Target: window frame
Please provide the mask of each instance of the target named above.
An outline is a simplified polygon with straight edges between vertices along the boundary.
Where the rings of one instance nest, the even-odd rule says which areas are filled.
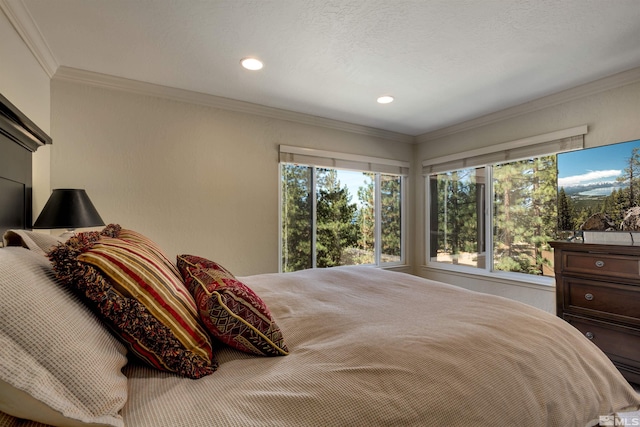
[[[578,150],[584,148],[584,136],[588,130],[587,125],[572,128],[500,144],[489,147],[472,150],[466,152],[423,161],[425,227],[424,232],[424,263],[427,268],[460,273],[515,282],[548,286],[554,286],[555,281],[553,277],[535,275],[524,273],[493,270],[494,258],[494,238],[493,234],[494,216],[494,204],[493,169],[495,165],[548,155],[556,155],[562,152]],[[485,230],[485,245],[484,252],[478,252],[485,256],[485,267],[475,267],[445,263],[431,260],[431,187],[430,182],[431,176],[435,174],[480,167],[485,168],[486,183],[484,191],[485,202],[483,219]]]
[[[483,219],[485,235],[485,244],[484,251],[477,254],[485,257],[485,267],[474,267],[463,265],[445,263],[431,260],[430,252],[431,238],[431,231],[430,226],[431,222],[431,194],[429,182],[431,175],[425,176],[425,211],[426,215],[425,240],[425,265],[429,268],[446,271],[463,273],[472,275],[518,282],[548,286],[553,286],[555,282],[553,277],[533,275],[525,273],[502,271],[493,269],[494,258],[493,249],[494,242],[493,229],[494,220],[493,209],[494,205],[493,176],[493,165],[484,165],[485,170],[486,184],[484,190],[485,203]]]
[[[311,168],[311,185],[310,192],[312,196],[312,222],[311,227],[312,231],[311,252],[312,264],[311,268],[316,270],[316,256],[317,204],[316,169],[333,169],[341,171],[347,171],[374,174],[374,213],[375,217],[374,230],[374,263],[366,264],[354,264],[361,266],[369,266],[377,268],[390,268],[407,266],[407,216],[408,174],[388,172],[374,172],[370,170],[362,170],[357,168],[333,167],[281,160],[278,165],[278,182],[279,200],[278,207],[279,211],[278,218],[278,252],[279,256],[278,271],[283,273],[282,254],[284,245],[282,229],[283,225],[283,208],[284,196],[282,187],[283,171],[283,165],[290,164]],[[381,175],[388,175],[400,177],[400,232],[401,236],[400,249],[400,261],[382,262],[381,197]]]

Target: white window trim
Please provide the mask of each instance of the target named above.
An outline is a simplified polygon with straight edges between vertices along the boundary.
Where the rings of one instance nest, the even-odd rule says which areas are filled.
[[[425,211],[426,215],[425,240],[425,253],[424,266],[431,269],[446,271],[453,271],[474,276],[478,276],[546,286],[555,286],[555,281],[553,277],[531,275],[531,274],[500,271],[494,271],[491,266],[480,268],[462,265],[457,265],[434,261],[430,261],[430,231],[429,226],[431,217],[430,210],[430,195],[428,181],[428,175],[425,179]],[[485,222],[486,250],[493,247],[493,215],[485,213],[485,219],[488,215],[489,220]],[[485,197],[491,201],[492,185],[485,185]],[[492,206],[487,203],[486,210],[492,210]],[[491,183],[490,171],[487,178]]]
[[[588,131],[588,125],[582,125],[576,127],[502,143],[490,146],[436,158],[423,160],[422,164],[423,170],[423,175],[446,172],[454,170],[494,164],[504,161],[515,161],[527,158],[549,154],[584,149],[583,137]],[[520,155],[518,150],[524,150],[533,146],[533,150]]]
[[[280,163],[295,163],[313,166],[357,171],[385,173],[408,176],[410,163],[405,161],[353,154],[284,145],[279,145]]]

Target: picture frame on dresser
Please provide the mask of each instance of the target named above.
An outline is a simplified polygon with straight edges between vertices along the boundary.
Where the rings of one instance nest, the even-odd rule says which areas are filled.
[[[579,330],[606,354],[629,382],[640,385],[640,246],[615,244],[595,244],[578,241],[555,241],[550,243],[554,250],[554,264],[556,283],[556,314]]]

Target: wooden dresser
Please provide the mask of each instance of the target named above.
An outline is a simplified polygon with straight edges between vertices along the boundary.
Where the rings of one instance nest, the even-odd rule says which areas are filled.
[[[606,353],[628,381],[640,384],[640,246],[589,244],[578,242],[550,242],[555,251],[554,262],[556,285],[556,312],[558,316],[569,322]]]

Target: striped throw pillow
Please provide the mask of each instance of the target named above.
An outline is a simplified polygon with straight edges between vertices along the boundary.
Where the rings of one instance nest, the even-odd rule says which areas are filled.
[[[175,264],[171,262],[162,250],[156,243],[145,236],[133,230],[119,228],[115,237],[135,244],[153,253],[153,255],[157,257],[167,269],[171,270],[174,275],[182,282],[181,276]]]
[[[179,255],[177,259],[177,264],[187,287],[195,298],[201,319],[211,335],[232,347],[244,352],[265,356],[273,356],[288,355],[288,350],[281,331],[263,300],[245,284],[235,278],[230,272],[220,265],[204,258],[190,255]]]
[[[217,364],[213,356],[211,342],[206,331],[200,324],[195,302],[183,283],[175,266],[167,265],[167,257],[156,247],[160,254],[135,239],[125,240],[127,233],[118,226],[109,225],[101,234],[95,232],[81,233],[51,251],[49,255],[58,277],[80,292],[86,302],[100,314],[104,320],[138,357],[159,369],[168,371],[192,378],[199,378],[215,371]]]

